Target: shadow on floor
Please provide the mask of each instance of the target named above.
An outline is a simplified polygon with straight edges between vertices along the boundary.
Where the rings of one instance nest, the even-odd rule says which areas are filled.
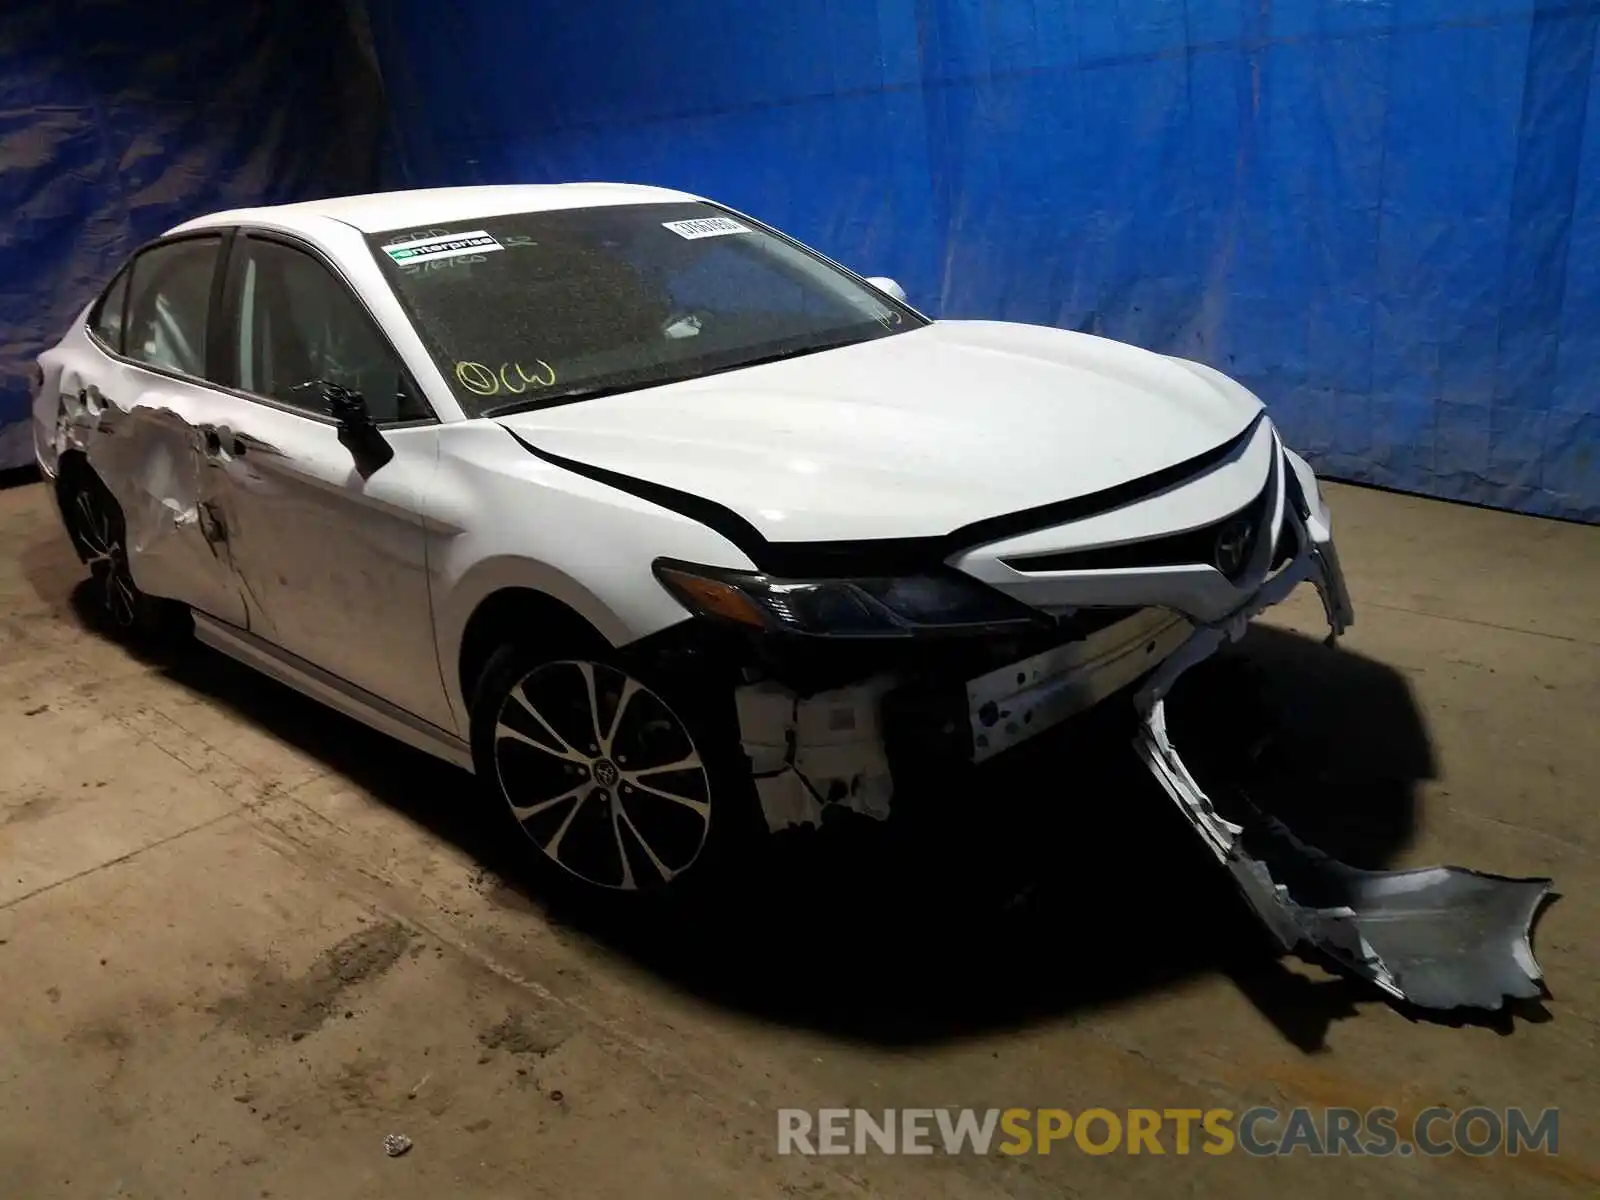
[[[506,909],[538,912],[706,1001],[760,1017],[883,1045],[909,1045],[984,1032],[1108,1005],[1208,973],[1226,972],[1293,1045],[1319,1050],[1330,1025],[1376,994],[1358,983],[1291,972],[1170,802],[1134,759],[1126,725],[1114,714],[1041,737],[965,779],[896,798],[896,819],[885,825],[854,819],[774,838],[709,896],[650,918],[621,921],[590,908],[575,909],[524,885],[520,849],[488,806],[461,802],[477,789],[470,777],[336,714],[200,646],[163,663],[172,680],[233,709],[471,855],[485,868],[485,896]],[[1386,665],[1274,628],[1255,626],[1242,643],[1186,674],[1169,701],[1170,728],[1195,774],[1220,801],[1236,787],[1309,840],[1355,866],[1385,867],[1405,848],[1416,824],[1415,791],[1436,769],[1421,716],[1405,680]],[[29,565],[37,587],[67,577],[51,549]],[[86,626],[96,625],[80,586],[69,602]]]
[[[0,490],[23,487],[39,482],[40,474],[36,465],[24,466],[0,469]]]

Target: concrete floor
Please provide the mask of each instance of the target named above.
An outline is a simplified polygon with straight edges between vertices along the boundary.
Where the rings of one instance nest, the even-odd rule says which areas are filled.
[[[1600,1076],[1595,1070],[1600,998],[1600,824],[1595,817],[1600,654],[1600,531],[1337,486],[1330,491],[1359,619],[1341,652],[1322,649],[1315,598],[1303,592],[1250,635],[1239,658],[1206,668],[1257,679],[1276,733],[1252,784],[1297,827],[1366,865],[1448,862],[1555,878],[1563,897],[1540,921],[1536,945],[1554,997],[1493,1020],[1435,1023],[1390,1008],[1368,991],[1266,952],[1251,923],[1146,780],[1079,768],[1071,744],[1039,745],[926,816],[858,837],[804,836],[752,869],[748,895],[642,930],[609,929],[524,891],[468,780],[202,650],[171,663],[144,663],[85,627],[73,596],[80,574],[39,485],[0,491],[0,1126],[0,1197],[55,1197],[748,1197],[1205,1195],[1594,1196],[1600,1188]],[[777,1107],[1248,1107],[1257,1104],[1562,1107],[1560,1156],[1340,1159],[1087,1155],[1070,1148],[1028,1158],[778,1158]],[[1174,709],[1174,734],[1194,759],[1261,724],[1212,694]],[[411,1153],[391,1160],[380,1145],[390,1131],[413,1138]]]

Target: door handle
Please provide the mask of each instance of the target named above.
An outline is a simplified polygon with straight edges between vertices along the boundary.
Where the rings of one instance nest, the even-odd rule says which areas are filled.
[[[220,457],[225,451],[229,457],[236,458],[243,457],[250,451],[271,453],[273,449],[269,444],[244,434],[227,431],[226,439],[215,427],[204,429],[203,439],[206,454],[211,457]]]

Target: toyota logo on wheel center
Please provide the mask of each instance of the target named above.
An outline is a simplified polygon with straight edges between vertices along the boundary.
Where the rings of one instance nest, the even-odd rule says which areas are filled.
[[[595,764],[593,769],[594,779],[601,787],[608,788],[615,786],[620,777],[620,772],[617,766],[609,759],[600,759]]]

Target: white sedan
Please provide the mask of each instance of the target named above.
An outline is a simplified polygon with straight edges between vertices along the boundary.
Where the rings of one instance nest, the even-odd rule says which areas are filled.
[[[1351,616],[1314,474],[1284,446],[1256,396],[1212,368],[1088,335],[1013,323],[927,320],[891,280],[861,278],[752,218],[687,194],[637,186],[578,184],[402,192],[221,213],[186,223],[138,251],[37,364],[36,454],[112,620],[131,629],[189,622],[199,639],[354,717],[485,778],[552,877],[596,889],[654,890],[696,874],[744,829],[816,823],[832,805],[886,817],[903,755],[982,761],[1110,697],[1143,705],[1150,765],[1203,831],[1211,817],[1166,741],[1159,700],[1172,676],[1303,579],[1318,585],[1336,633]]]

